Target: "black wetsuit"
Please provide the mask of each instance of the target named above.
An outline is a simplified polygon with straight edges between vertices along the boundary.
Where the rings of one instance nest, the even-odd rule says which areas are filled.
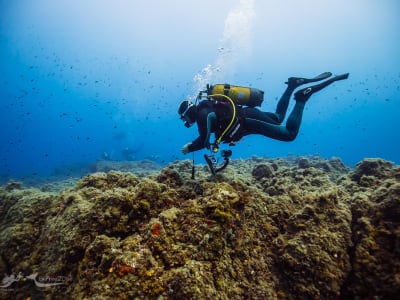
[[[291,141],[295,139],[298,133],[302,118],[305,102],[301,101],[297,101],[287,121],[285,126],[279,125],[284,121],[290,98],[294,90],[293,87],[288,86],[277,105],[276,112],[263,112],[256,108],[250,107],[237,107],[237,114],[241,125],[239,130],[235,136],[235,140],[239,140],[243,136],[251,134],[260,134],[275,139],[283,141]],[[198,126],[199,136],[189,146],[190,152],[210,147],[210,137],[212,133],[220,133],[226,126],[232,115],[227,107],[214,105],[212,101],[206,100],[199,103],[197,110],[197,114],[196,121]],[[224,142],[229,142],[229,140],[223,139]]]

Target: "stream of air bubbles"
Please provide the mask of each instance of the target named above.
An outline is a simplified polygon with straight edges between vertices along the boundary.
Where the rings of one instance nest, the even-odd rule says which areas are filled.
[[[254,0],[241,0],[238,6],[230,10],[225,20],[224,31],[218,49],[218,53],[214,63],[206,66],[193,77],[194,89],[193,94],[190,98],[195,98],[200,90],[204,90],[207,84],[217,83],[219,81],[224,82],[226,77],[234,72],[240,59],[250,54],[251,46],[251,28],[254,15]]]

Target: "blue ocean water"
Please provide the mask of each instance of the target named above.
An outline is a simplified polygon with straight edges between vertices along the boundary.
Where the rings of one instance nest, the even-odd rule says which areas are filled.
[[[247,136],[233,148],[233,158],[245,158],[253,156],[282,157],[289,155],[319,155],[325,158],[338,157],[351,166],[368,157],[380,157],[400,164],[398,117],[400,110],[400,18],[400,5],[397,0],[275,1],[248,0],[166,1],[92,0],[88,1],[46,0],[0,0],[0,66],[3,75],[0,81],[0,182],[31,176],[69,175],[100,159],[127,160],[151,159],[163,165],[175,160],[193,158],[180,153],[183,145],[197,137],[196,127],[186,129],[178,118],[177,108],[182,99],[193,99],[206,83],[228,83],[256,87],[266,92],[262,110],[273,111],[280,96],[286,87],[284,83],[290,76],[313,76],[326,71],[338,74],[350,72],[349,79],[335,83],[312,97],[307,103],[300,132],[295,142],[286,143],[259,136]],[[202,163],[202,154],[208,151],[199,151],[195,162]]]

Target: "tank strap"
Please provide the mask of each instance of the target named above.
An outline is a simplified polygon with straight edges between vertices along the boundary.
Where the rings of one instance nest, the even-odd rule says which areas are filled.
[[[226,84],[225,82],[224,87],[224,95],[227,96],[228,96],[230,88],[231,88],[231,85],[230,84]]]

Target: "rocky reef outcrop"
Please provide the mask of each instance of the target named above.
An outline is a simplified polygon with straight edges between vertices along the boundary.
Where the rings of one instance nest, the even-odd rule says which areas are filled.
[[[69,299],[383,299],[396,299],[400,294],[400,168],[383,159],[364,159],[353,169],[348,168],[337,157],[327,160],[316,157],[293,157],[289,159],[267,159],[254,157],[246,160],[235,160],[221,173],[212,177],[204,165],[196,166],[196,180],[191,179],[191,161],[179,161],[172,163],[158,172],[143,176],[112,170],[105,173],[91,173],[72,186],[54,194],[38,189],[25,189],[20,183],[12,182],[0,188],[0,274],[5,274],[0,289],[0,299]]]

